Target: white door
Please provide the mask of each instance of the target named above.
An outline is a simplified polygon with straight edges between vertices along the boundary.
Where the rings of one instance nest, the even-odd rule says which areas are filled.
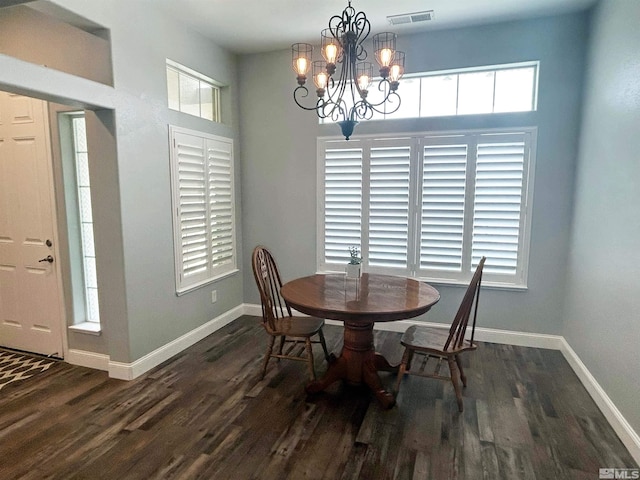
[[[56,263],[54,202],[52,166],[46,102],[39,100],[0,91],[0,346],[63,357],[61,299],[59,292],[59,270]]]

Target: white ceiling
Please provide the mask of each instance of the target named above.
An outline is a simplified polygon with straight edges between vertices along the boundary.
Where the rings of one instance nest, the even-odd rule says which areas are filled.
[[[318,43],[320,31],[328,26],[329,17],[341,14],[348,0],[140,0],[167,10],[172,16],[181,20],[222,46],[238,53],[253,53],[287,48],[293,43],[299,42]],[[572,12],[587,9],[598,0],[351,0],[356,11],[364,11],[372,26],[372,32],[393,31],[399,35],[420,30],[440,29]],[[415,24],[390,26],[386,16],[418,12],[426,10],[434,10],[434,20]]]

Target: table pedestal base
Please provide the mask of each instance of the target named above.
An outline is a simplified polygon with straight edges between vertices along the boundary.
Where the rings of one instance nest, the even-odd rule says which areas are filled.
[[[327,371],[322,378],[309,383],[306,388],[307,392],[313,394],[324,390],[338,380],[343,380],[352,385],[367,385],[373,392],[384,408],[390,408],[396,403],[393,394],[385,390],[378,375],[378,370],[391,371],[397,371],[383,356],[375,352],[373,330],[373,323],[358,323],[344,322],[344,344],[341,356],[329,365]]]

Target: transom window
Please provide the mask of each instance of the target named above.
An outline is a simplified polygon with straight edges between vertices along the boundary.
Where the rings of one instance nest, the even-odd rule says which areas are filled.
[[[523,63],[432,72],[403,76],[398,92],[401,98],[400,108],[392,114],[374,113],[372,120],[464,115],[532,111],[536,110],[537,98],[538,62]],[[373,88],[368,92],[368,99],[375,104],[383,97],[383,93]],[[323,123],[330,123],[332,119],[326,119]]]
[[[349,258],[349,246],[361,248],[365,271],[419,277],[438,282],[465,282],[483,255],[487,257],[483,276],[486,281],[498,285],[526,287],[532,170],[536,129],[523,129],[515,131],[480,131],[439,134],[422,133],[403,137],[370,136],[355,140],[319,139],[318,150],[320,206],[319,224],[318,269],[322,271],[342,271]]]
[[[220,84],[213,79],[180,64],[167,59],[166,64],[167,75],[168,105],[170,109],[196,116],[215,122],[221,122],[220,105]]]

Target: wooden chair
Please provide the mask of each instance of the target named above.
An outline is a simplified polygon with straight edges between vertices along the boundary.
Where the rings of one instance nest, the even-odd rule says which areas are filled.
[[[461,389],[459,383],[461,378],[464,387],[466,387],[466,379],[459,356],[463,352],[475,350],[477,346],[474,342],[474,337],[478,303],[483,268],[486,258],[482,257],[467,289],[457,313],[449,330],[433,327],[412,326],[402,335],[401,344],[406,348],[400,365],[395,389],[397,394],[402,379],[405,373],[443,380],[451,380],[456,395],[459,411],[463,413],[463,403]],[[414,353],[425,357],[419,369],[411,370]],[[446,376],[439,373],[443,359],[447,359],[450,375]],[[473,308],[473,315],[470,339],[465,339],[466,331]],[[428,373],[425,368],[432,357],[436,360],[433,373]]]
[[[305,361],[307,363],[311,379],[315,379],[312,343],[321,343],[326,358],[329,362],[329,357],[323,332],[324,320],[316,317],[294,317],[289,306],[280,295],[282,281],[273,257],[269,251],[263,246],[257,246],[254,250],[252,256],[252,265],[254,275],[260,295],[262,307],[262,324],[269,337],[268,348],[264,359],[261,378],[265,376],[268,363],[271,358]],[[277,354],[273,351],[276,338],[280,339]],[[319,341],[311,340],[317,333]]]

